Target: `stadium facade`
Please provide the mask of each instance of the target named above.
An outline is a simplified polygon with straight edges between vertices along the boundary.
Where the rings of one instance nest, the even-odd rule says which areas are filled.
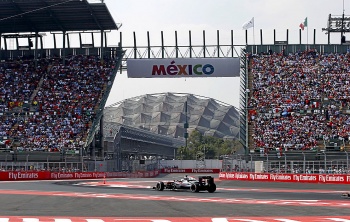
[[[136,128],[150,131],[157,134],[166,135],[175,138],[183,138],[186,131],[184,126],[187,121],[188,125],[188,133],[196,130],[204,135],[217,137],[227,139],[237,139],[239,135],[239,114],[235,107],[221,102],[214,99],[191,94],[179,93],[168,93],[148,94],[128,99],[112,105],[104,110],[104,122],[113,122]]]

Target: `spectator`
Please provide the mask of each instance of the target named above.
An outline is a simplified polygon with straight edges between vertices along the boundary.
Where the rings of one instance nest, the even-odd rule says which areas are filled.
[[[350,54],[320,54],[313,50],[303,52],[293,53],[286,55],[274,53],[267,55],[260,54],[251,56],[251,65],[250,70],[253,75],[252,88],[248,105],[251,109],[248,122],[254,126],[254,132],[253,136],[255,147],[271,149],[282,148],[286,151],[290,149],[305,150],[312,149],[318,145],[323,138],[344,138],[347,142],[350,135],[350,115],[342,113],[343,108],[349,109],[350,99],[350,92],[349,87],[350,79],[349,73]]]

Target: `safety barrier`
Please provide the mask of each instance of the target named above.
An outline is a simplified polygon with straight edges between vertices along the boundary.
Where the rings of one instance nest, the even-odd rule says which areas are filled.
[[[286,174],[264,173],[255,173],[233,172],[219,172],[219,178],[223,180],[231,180],[250,181],[273,182],[287,182],[310,183],[321,183],[328,184],[326,183],[341,184],[350,184],[350,175],[346,174],[342,175],[332,174]]]
[[[30,180],[50,180],[83,179],[91,179],[114,178],[150,178],[159,175],[159,171],[158,170],[154,171],[148,171],[132,173],[120,172],[61,172],[39,171],[8,171],[0,172],[0,181],[7,181]]]

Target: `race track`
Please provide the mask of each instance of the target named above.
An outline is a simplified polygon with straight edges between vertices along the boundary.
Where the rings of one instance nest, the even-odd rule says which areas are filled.
[[[283,221],[287,222],[300,221],[350,221],[350,199],[342,199],[341,193],[350,189],[343,185],[276,183],[266,183],[231,181],[216,181],[218,189],[215,193],[202,192],[198,193],[192,193],[188,191],[157,191],[150,188],[160,180],[170,180],[180,175],[164,175],[160,178],[142,179],[111,179],[105,180],[62,181],[0,182],[0,222],[25,221],[25,222],[56,221],[63,218],[70,221],[86,221],[91,222],[114,221],[149,221],[153,222],[180,221],[212,221],[216,222],[235,221]]]

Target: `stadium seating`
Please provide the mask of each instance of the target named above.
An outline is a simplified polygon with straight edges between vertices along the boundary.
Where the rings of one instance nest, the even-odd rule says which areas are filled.
[[[42,152],[73,152],[83,146],[85,142],[89,128],[94,118],[100,102],[107,86],[113,73],[114,61],[105,60],[101,62],[98,56],[87,56],[79,55],[67,57],[65,67],[60,58],[46,59],[42,59],[37,62],[38,66],[35,67],[33,60],[27,60],[20,58],[15,61],[0,61],[0,81],[4,83],[0,93],[0,141],[6,141],[1,144],[6,146],[6,151],[10,151],[18,153],[31,151]]]
[[[0,111],[11,111],[17,108],[23,107],[24,103],[28,102],[33,92],[36,88],[46,69],[45,64],[41,63],[35,68],[32,60],[16,60],[18,61],[4,62],[0,63],[0,82],[2,83],[2,87],[0,93]]]
[[[333,53],[321,54],[314,50],[300,52],[284,55],[280,53],[249,55],[250,61],[250,74],[252,78],[249,102],[249,123],[252,129],[253,149],[280,150],[284,152],[290,150],[303,150],[326,149],[330,151],[342,151],[349,149],[350,131],[350,77],[349,72],[350,54],[337,54]]]

